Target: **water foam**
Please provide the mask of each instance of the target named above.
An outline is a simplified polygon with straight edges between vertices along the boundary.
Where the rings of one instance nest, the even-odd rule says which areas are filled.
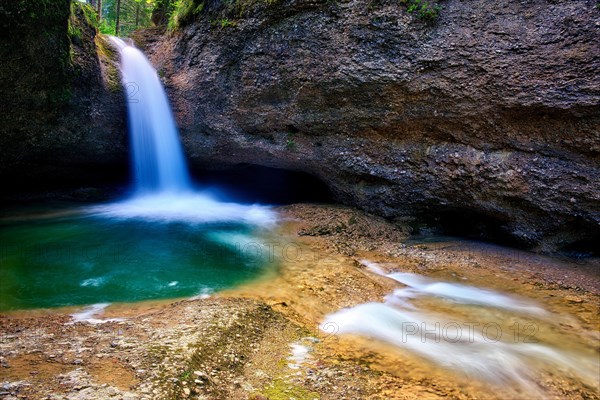
[[[439,297],[460,303],[493,307],[542,316],[547,316],[548,312],[542,308],[531,302],[513,297],[488,289],[482,289],[471,286],[446,282],[435,281],[420,275],[411,273],[392,273],[385,275],[409,287],[393,291],[393,296],[397,298],[408,298],[427,295]]]
[[[105,283],[105,278],[101,277],[97,277],[99,278],[91,278],[83,280],[80,284],[81,287],[87,287],[89,286],[94,287],[98,287]]]
[[[89,306],[85,308],[81,311],[76,313],[71,314],[72,319],[73,323],[78,322],[84,322],[92,324],[100,324],[110,322],[120,322],[125,320],[122,318],[100,319],[95,317],[103,314],[105,309],[111,304],[109,303],[98,303]]]
[[[103,216],[122,219],[140,219],[156,222],[177,222],[196,223],[237,222],[258,225],[273,225],[276,214],[267,207],[258,205],[247,205],[218,201],[205,193],[194,192],[176,126],[166,94],[156,71],[143,53],[135,47],[116,37],[111,37],[112,42],[118,47],[121,57],[121,73],[122,81],[127,93],[129,132],[131,137],[135,195],[132,199],[92,208],[91,213]]]
[[[133,197],[123,201],[92,207],[87,211],[94,215],[118,219],[136,219],[160,223],[179,222],[196,224],[206,223],[236,222],[268,227],[274,225],[277,220],[276,214],[269,206],[255,205],[247,205],[229,202],[221,202],[201,193],[186,192],[182,193],[170,193],[166,192]]]

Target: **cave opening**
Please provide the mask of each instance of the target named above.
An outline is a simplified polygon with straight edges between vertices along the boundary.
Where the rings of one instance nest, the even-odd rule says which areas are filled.
[[[287,169],[267,167],[253,164],[239,164],[219,169],[192,169],[192,176],[202,187],[215,192],[228,200],[244,203],[259,203],[275,205],[283,205],[303,202],[324,203],[333,203],[333,195],[328,186],[316,176],[306,172]]]
[[[238,164],[215,169],[192,168],[191,174],[199,190],[207,190],[228,201],[244,203],[257,203],[273,205],[284,205],[303,202],[330,203],[334,202],[332,193],[328,186],[316,176],[306,172],[287,169],[268,167],[252,164]],[[129,165],[114,165],[90,166],[80,165],[68,172],[64,169],[54,168],[51,172],[24,174],[10,176],[4,181],[11,189],[4,191],[0,197],[0,203],[7,206],[51,200],[65,201],[88,202],[106,201],[127,196],[132,176]]]
[[[507,221],[473,210],[462,208],[451,207],[432,210],[418,214],[417,220],[420,222],[414,230],[417,236],[422,237],[430,235],[442,235],[489,242],[502,245],[523,249],[531,248],[531,243],[520,240],[510,233],[507,227]]]
[[[328,185],[316,176],[307,172],[282,168],[267,167],[255,164],[242,163],[212,168],[191,166],[191,174],[199,190],[212,193],[222,200],[250,204],[286,205],[297,203],[317,203],[332,204],[338,202]],[[7,212],[16,207],[29,204],[36,205],[42,201],[65,202],[90,203],[108,201],[129,196],[129,183],[133,177],[129,165],[116,163],[107,165],[80,165],[67,169],[64,165],[51,168],[30,169],[29,172],[5,176],[4,182],[9,189],[0,194],[0,204]],[[515,236],[509,228],[506,220],[474,210],[458,207],[446,207],[438,206],[415,212],[411,229],[413,239],[420,240],[440,235],[482,241],[522,249],[531,250],[540,244]],[[564,245],[555,247],[556,253],[571,258],[586,258],[600,255],[597,246],[600,230],[583,221],[572,221],[572,228]]]
[[[412,227],[413,237],[419,240],[437,235],[461,238],[485,242],[525,250],[544,251],[543,246],[550,245],[549,249],[559,255],[572,259],[596,257],[600,254],[597,244],[600,239],[600,229],[582,220],[575,220],[570,223],[570,229],[559,234],[554,241],[549,235],[545,244],[542,240],[529,239],[517,236],[510,228],[507,220],[470,209],[455,207],[432,209],[417,214],[415,223]]]

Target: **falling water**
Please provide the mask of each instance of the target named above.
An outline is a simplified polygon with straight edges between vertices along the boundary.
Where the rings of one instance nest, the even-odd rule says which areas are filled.
[[[121,219],[134,219],[158,222],[171,222],[175,221],[189,223],[233,222],[260,225],[270,225],[276,220],[275,215],[268,207],[257,205],[245,205],[217,200],[207,193],[193,190],[175,123],[166,95],[156,71],[142,52],[133,46],[116,37],[110,38],[120,51],[122,81],[127,93],[129,124],[135,180],[135,192],[133,197],[123,201],[95,207],[91,210],[94,214]]]
[[[126,90],[129,121],[129,129],[133,151],[133,161],[136,189],[137,193],[158,192],[179,192],[188,190],[190,186],[190,181],[177,130],[167,97],[156,71],[142,52],[133,46],[116,37],[110,37],[119,49],[121,60],[122,81]]]

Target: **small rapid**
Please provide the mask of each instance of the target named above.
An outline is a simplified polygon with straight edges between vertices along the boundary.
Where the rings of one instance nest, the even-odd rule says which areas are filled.
[[[363,259],[362,263],[373,273],[387,277],[402,285],[386,296],[381,303],[374,302],[362,304],[333,313],[327,316],[321,325],[324,332],[330,333],[333,326],[336,333],[356,335],[380,341],[401,350],[405,350],[440,367],[467,378],[485,382],[515,391],[514,395],[541,398],[546,397],[541,382],[545,374],[561,373],[597,390],[600,363],[594,351],[577,345],[575,339],[560,332],[560,324],[567,322],[564,317],[553,314],[534,302],[517,296],[458,283],[439,281],[418,274],[399,272],[385,273],[381,267],[375,263]]]

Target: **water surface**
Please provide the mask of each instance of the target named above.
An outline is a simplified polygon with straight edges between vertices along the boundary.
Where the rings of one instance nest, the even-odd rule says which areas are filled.
[[[120,207],[114,205],[81,210],[63,210],[42,216],[6,219],[0,222],[0,311],[23,309],[172,298],[199,295],[238,285],[260,276],[272,267],[267,258],[253,250],[261,241],[262,230],[255,224],[234,221],[253,220],[247,214],[256,215],[258,209],[238,205],[228,218],[218,218],[218,209],[211,210],[216,214],[213,219],[203,218],[203,222],[188,222],[184,214],[181,218],[161,216],[154,218],[123,211],[117,217],[106,214]]]

